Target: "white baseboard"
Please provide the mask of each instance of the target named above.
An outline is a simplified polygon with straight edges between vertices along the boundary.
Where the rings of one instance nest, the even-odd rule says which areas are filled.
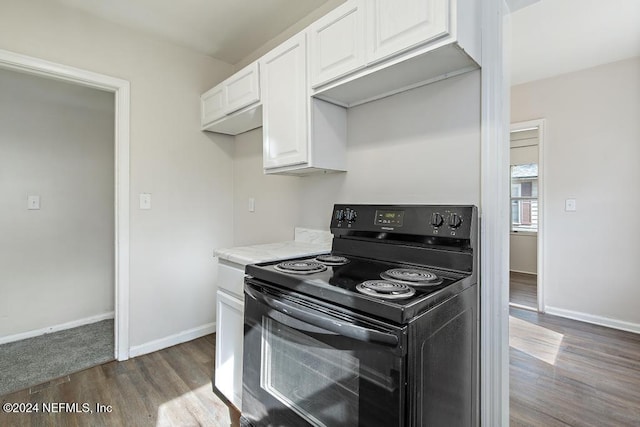
[[[68,329],[90,324],[109,319],[114,319],[115,315],[113,311],[105,313],[56,325],[48,327],[12,335],[3,337],[0,337],[0,344],[4,344],[22,340]]]
[[[549,314],[589,323],[616,329],[640,334],[640,324],[595,315],[549,306],[545,306],[545,312]]]
[[[150,353],[189,341],[214,333],[216,324],[214,322],[202,326],[184,331],[140,345],[131,347],[130,350],[130,357],[135,357]]]
[[[523,310],[538,312],[537,306],[535,307],[525,305],[511,302],[509,302],[509,308],[515,308]]]
[[[510,269],[510,272],[525,274],[532,275],[537,275],[537,272],[531,272],[519,270]]]

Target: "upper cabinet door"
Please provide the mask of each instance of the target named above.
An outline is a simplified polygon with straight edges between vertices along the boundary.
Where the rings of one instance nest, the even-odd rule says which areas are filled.
[[[305,33],[300,33],[277,47],[265,55],[260,61],[262,98],[263,106],[263,163],[265,169],[308,163],[308,139],[307,124],[309,96],[307,92],[306,65],[306,38]]]
[[[365,13],[363,8],[364,0],[352,0],[340,6],[311,25],[308,30],[309,41],[310,78],[312,87],[316,87],[364,66],[366,62],[365,55]]]
[[[367,54],[369,62],[374,62],[449,34],[449,0],[369,0],[367,4],[369,17],[367,22],[370,26],[367,30],[371,37]]]
[[[225,116],[226,112],[224,89],[222,85],[219,85],[204,93],[201,97],[201,122],[203,126]]]
[[[260,100],[259,81],[259,67],[256,61],[240,71],[224,82],[226,102],[226,114],[230,114]]]
[[[261,111],[254,111],[259,105],[260,98],[259,77],[259,67],[258,62],[254,62],[236,73],[205,93],[201,97],[201,123],[202,129],[234,135],[246,131],[253,129],[261,125]]]

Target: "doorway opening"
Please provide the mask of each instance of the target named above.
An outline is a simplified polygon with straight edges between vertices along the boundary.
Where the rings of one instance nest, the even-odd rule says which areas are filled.
[[[543,167],[544,119],[511,124],[510,137],[510,217],[509,302],[510,306],[544,312],[543,249],[544,240],[543,235],[544,213],[543,207],[544,185]]]
[[[114,243],[113,247],[114,325],[114,357],[118,360],[125,360],[129,358],[129,219],[129,133],[130,89],[128,81],[15,53],[0,49],[0,68],[70,83],[113,93],[114,101],[114,114],[113,171]]]

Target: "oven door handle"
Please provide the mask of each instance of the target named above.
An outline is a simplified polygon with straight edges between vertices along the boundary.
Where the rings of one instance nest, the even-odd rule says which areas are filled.
[[[262,293],[254,288],[250,285],[246,283],[245,291],[250,297],[260,302],[277,311],[303,322],[343,336],[363,342],[380,344],[391,347],[398,347],[399,340],[396,335],[352,324],[336,318],[306,311],[291,304],[283,302]]]

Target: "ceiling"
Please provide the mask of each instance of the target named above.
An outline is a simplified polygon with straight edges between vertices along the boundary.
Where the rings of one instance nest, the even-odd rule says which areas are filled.
[[[231,64],[236,64],[304,17],[320,8],[333,7],[345,0],[80,0],[54,0],[62,4],[195,50]],[[512,24],[511,55],[512,85],[548,77],[640,55],[640,0],[506,0],[514,12],[510,15]]]
[[[54,0],[69,7],[80,10],[112,22],[147,33],[159,38],[190,48],[230,64],[235,64],[262,46],[292,25],[331,0]]]
[[[511,42],[511,84],[517,84],[571,72],[640,55],[640,0],[509,0],[518,9],[511,14],[512,37]]]

